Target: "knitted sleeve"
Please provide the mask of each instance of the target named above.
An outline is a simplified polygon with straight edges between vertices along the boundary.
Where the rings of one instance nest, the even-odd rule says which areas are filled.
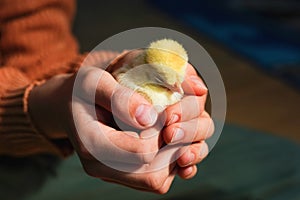
[[[30,91],[34,86],[39,84],[56,74],[73,72],[80,66],[81,58],[78,54],[78,49],[77,44],[71,32],[71,26],[75,8],[74,0],[0,0],[0,63],[0,154],[5,155],[22,156],[39,153],[48,153],[63,157],[72,153],[72,148],[67,138],[55,139],[46,137],[35,129],[28,113],[27,102],[27,98]]]

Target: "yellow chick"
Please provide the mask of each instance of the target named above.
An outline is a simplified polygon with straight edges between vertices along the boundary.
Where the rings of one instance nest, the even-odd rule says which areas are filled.
[[[147,49],[141,51],[129,62],[124,64],[119,68],[111,73],[118,82],[122,85],[132,89],[143,95],[148,100],[161,111],[167,106],[177,102],[183,97],[183,91],[181,85],[184,79],[185,74],[188,61],[188,56],[184,48],[176,41],[169,39],[163,39],[151,43]]]

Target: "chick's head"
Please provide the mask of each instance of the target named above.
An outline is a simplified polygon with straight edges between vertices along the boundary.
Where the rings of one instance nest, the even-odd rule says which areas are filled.
[[[157,83],[163,85],[172,91],[176,91],[182,93],[181,83],[182,83],[184,78],[187,64],[188,58],[187,54],[184,48],[177,42],[173,40],[169,39],[163,39],[151,43],[145,54],[145,59],[146,63],[150,64],[155,71],[153,75]]]

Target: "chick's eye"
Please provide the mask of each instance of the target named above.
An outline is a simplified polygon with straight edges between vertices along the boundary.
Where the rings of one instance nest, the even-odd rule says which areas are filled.
[[[157,76],[154,77],[154,78],[157,83],[163,83],[163,81],[161,77]]]

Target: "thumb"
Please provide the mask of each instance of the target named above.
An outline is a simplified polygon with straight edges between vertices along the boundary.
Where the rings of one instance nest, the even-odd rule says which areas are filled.
[[[134,127],[141,129],[152,126],[156,122],[158,115],[157,111],[155,109],[144,97],[130,89],[121,85],[115,80],[111,74],[106,71],[97,68],[91,67],[86,67],[80,71],[83,73],[84,79],[83,81],[80,81],[85,94],[85,99],[89,100],[92,103],[94,103],[112,112],[113,115],[118,118],[125,123]]]
[[[149,127],[155,124],[156,120],[157,120],[158,114],[154,107],[142,96],[136,92],[130,89],[120,85],[114,90],[111,100],[111,109],[112,113],[124,122],[128,124],[137,128],[142,128]]]

